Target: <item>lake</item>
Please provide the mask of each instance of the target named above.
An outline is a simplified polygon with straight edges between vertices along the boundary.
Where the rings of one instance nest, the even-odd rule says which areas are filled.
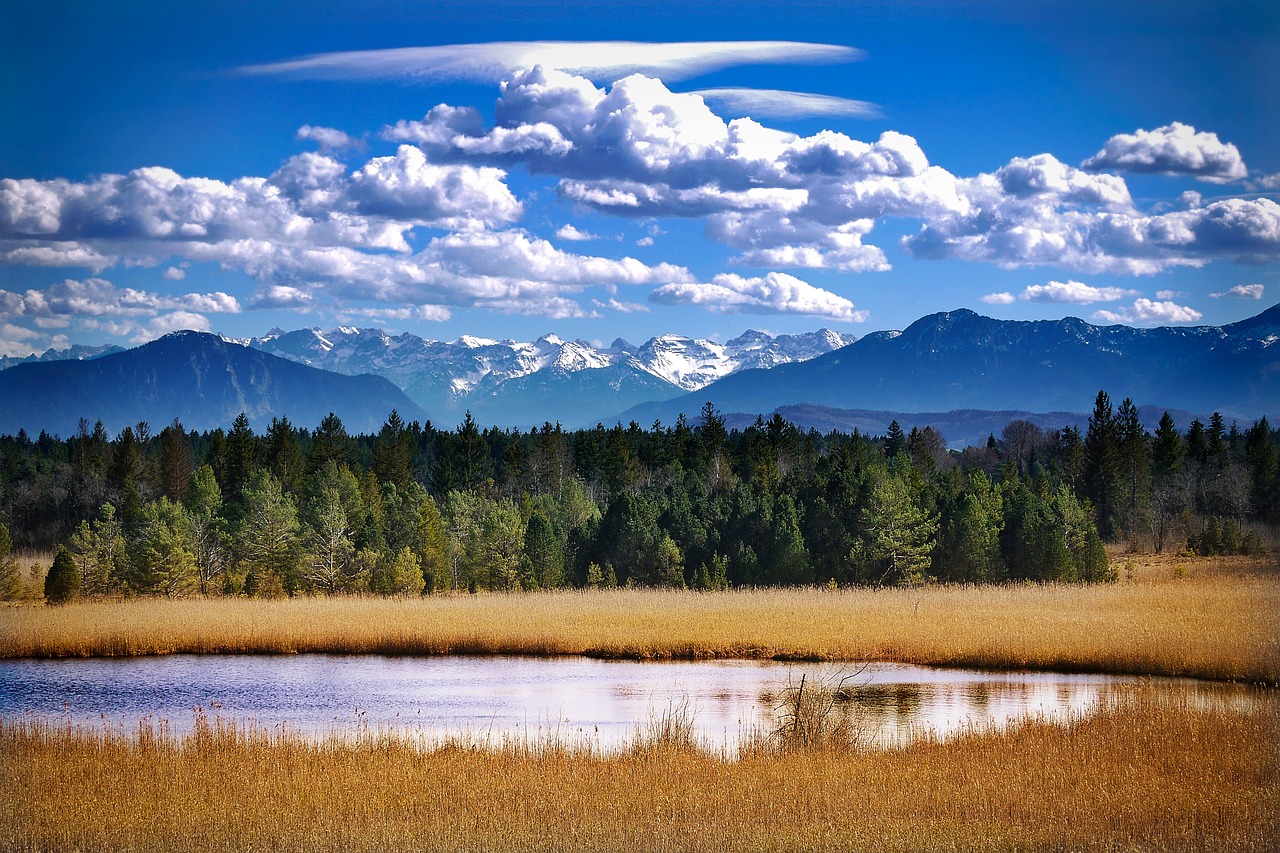
[[[178,735],[192,729],[198,712],[265,729],[283,729],[315,736],[391,728],[441,737],[463,734],[484,737],[551,735],[608,749],[630,740],[653,716],[674,710],[692,712],[696,732],[709,746],[733,748],[744,734],[765,725],[778,693],[790,682],[848,675],[866,735],[880,745],[900,744],[928,730],[943,738],[972,725],[1003,725],[1035,715],[1061,720],[1093,710],[1117,692],[1140,682],[1227,708],[1249,704],[1251,688],[1183,679],[1143,679],[1122,676],[964,670],[881,663],[866,666],[745,661],[641,662],[583,658],[327,656],[170,656],[159,657],[0,661],[0,719],[28,718],[93,727],[136,727],[140,719],[163,724]]]

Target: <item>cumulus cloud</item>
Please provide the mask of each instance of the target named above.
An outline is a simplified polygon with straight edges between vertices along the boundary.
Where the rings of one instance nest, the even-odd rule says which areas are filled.
[[[571,224],[566,224],[556,231],[556,238],[567,241],[591,241],[600,239],[598,236],[590,232],[580,230]]]
[[[1144,298],[1138,298],[1131,307],[1115,311],[1101,310],[1094,313],[1093,319],[1106,323],[1147,325],[1189,323],[1198,322],[1202,317],[1202,313],[1189,307],[1179,305],[1170,301],[1154,301]]]
[[[725,110],[752,116],[764,116],[778,118],[793,118],[817,116],[832,116],[874,118],[881,117],[878,106],[870,102],[827,95],[780,90],[736,87],[721,87],[694,90],[690,94],[695,94]]]
[[[1204,181],[1220,183],[1242,180],[1248,176],[1248,171],[1235,144],[1221,142],[1215,133],[1196,131],[1195,127],[1177,122],[1149,131],[1141,129],[1132,134],[1118,134],[1107,141],[1099,152],[1082,163],[1082,168],[1091,171],[1107,170],[1193,176]]]
[[[298,139],[311,141],[316,143],[322,151],[339,151],[360,146],[360,142],[341,130],[307,124],[300,127],[296,135]]]
[[[242,67],[239,72],[250,75],[282,75],[305,78],[338,79],[396,78],[426,81],[466,81],[495,84],[516,71],[537,66],[574,73],[585,78],[611,80],[633,73],[656,75],[668,80],[680,80],[735,66],[767,64],[831,64],[852,62],[863,58],[864,52],[847,46],[785,41],[731,41],[652,43],[624,41],[523,41],[429,46],[319,54],[280,62]]]
[[[1138,295],[1137,291],[1115,287],[1096,287],[1072,280],[1065,282],[1052,281],[1042,285],[1031,285],[1026,288],[1021,296],[1023,300],[1052,303],[1087,304],[1098,302],[1112,302]]]
[[[105,279],[91,278],[83,280],[68,279],[41,289],[30,289],[20,293],[0,290],[0,319],[56,320],[62,318],[105,317],[154,317],[165,311],[240,313],[241,307],[236,298],[222,292],[166,295],[130,288],[119,288]]]
[[[186,278],[186,271],[182,268],[170,266],[166,269],[162,275],[162,278],[167,281],[180,281]]]
[[[0,240],[0,263],[30,266],[63,267],[77,267],[86,268],[97,274],[119,262],[117,257],[103,254],[88,247],[75,242],[54,241],[44,244],[20,240],[12,241]]]
[[[797,314],[844,322],[865,322],[868,312],[856,310],[851,301],[784,273],[771,272],[762,277],[748,278],[732,274],[716,275],[710,283],[674,283],[658,287],[651,295],[651,301],[672,305],[697,305],[713,311],[729,313]]]
[[[210,331],[211,327],[208,318],[200,314],[191,312],[178,311],[167,314],[160,315],[152,319],[131,338],[131,343],[140,344],[153,340],[171,332],[181,330]]]
[[[178,329],[209,330],[208,313],[240,313],[241,307],[236,298],[222,292],[167,295],[130,288],[120,288],[105,279],[90,278],[83,280],[67,279],[44,288],[15,292],[0,290],[0,323],[12,329],[24,328],[19,323],[26,322],[43,329],[75,327],[103,331],[116,336],[134,335],[134,342],[146,341]],[[22,339],[30,339],[38,335],[28,330]],[[7,336],[13,341],[16,332]]]
[[[997,292],[982,296],[981,299],[984,303],[996,305],[1007,305],[1012,304],[1016,301],[1016,297],[1012,293],[1006,292]]]
[[[1264,292],[1264,285],[1255,283],[1246,285],[1237,285],[1224,292],[1217,292],[1208,294],[1213,298],[1234,298],[1260,300],[1263,296]]]

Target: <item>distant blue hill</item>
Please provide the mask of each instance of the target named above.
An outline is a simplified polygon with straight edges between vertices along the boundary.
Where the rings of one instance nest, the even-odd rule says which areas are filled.
[[[0,372],[0,434],[14,434],[21,428],[33,436],[42,430],[65,437],[76,434],[81,417],[91,424],[100,419],[110,434],[144,420],[157,432],[177,417],[187,429],[202,430],[229,426],[240,412],[246,413],[254,429],[262,432],[274,417],[286,417],[297,426],[313,428],[332,410],[351,434],[376,432],[394,407],[405,421],[426,420],[426,414],[389,380],[370,375],[348,376],[312,368],[200,332],[176,332],[140,347],[88,360],[68,360],[20,364]]]
[[[784,407],[805,404],[841,409],[892,412],[949,412],[962,409],[1033,412],[1089,412],[1098,390],[1106,390],[1116,404],[1128,396],[1138,405],[1202,414],[1215,412],[1246,422],[1280,410],[1280,307],[1275,305],[1252,318],[1225,326],[1134,328],[1123,326],[1098,327],[1072,317],[1057,321],[1003,321],[960,310],[926,316],[900,332],[874,332],[852,344],[805,362],[732,374],[692,393],[666,401],[642,404],[621,412],[617,419],[648,424],[658,419],[670,424],[682,413],[693,419],[708,400],[725,413],[768,414]]]

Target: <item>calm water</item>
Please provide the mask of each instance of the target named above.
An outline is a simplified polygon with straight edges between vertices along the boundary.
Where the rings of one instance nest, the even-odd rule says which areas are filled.
[[[34,718],[92,726],[136,726],[140,719],[166,723],[175,733],[190,731],[198,710],[246,724],[316,734],[394,727],[436,735],[556,735],[566,739],[587,739],[607,749],[631,738],[653,715],[680,708],[692,711],[697,731],[711,746],[734,745],[743,733],[763,724],[778,692],[789,682],[839,674],[837,666],[733,661],[695,662],[613,662],[583,658],[443,657],[303,656],[173,656],[119,659],[0,661],[0,719]],[[1139,679],[1111,676],[939,669],[893,664],[872,664],[849,679],[870,733],[881,744],[898,743],[927,729],[944,736],[968,725],[1003,724],[1035,714],[1056,718],[1096,708],[1110,693]],[[1149,683],[1226,705],[1248,702],[1248,688],[1160,678]]]

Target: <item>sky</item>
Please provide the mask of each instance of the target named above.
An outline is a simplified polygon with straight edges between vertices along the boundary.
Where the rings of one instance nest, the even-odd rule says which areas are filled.
[[[856,335],[904,327],[927,313],[964,308],[1003,319],[1082,319],[1139,326],[1234,323],[1276,303],[1280,290],[1280,5],[1271,2],[858,2],[850,0],[630,2],[431,0],[15,3],[0,5],[0,355],[19,356],[74,344],[136,344],[185,327],[242,337],[298,328],[357,324],[447,341],[465,335],[530,341],[546,333],[604,343],[674,333],[726,341],[749,328],[789,334],[825,327]]]

